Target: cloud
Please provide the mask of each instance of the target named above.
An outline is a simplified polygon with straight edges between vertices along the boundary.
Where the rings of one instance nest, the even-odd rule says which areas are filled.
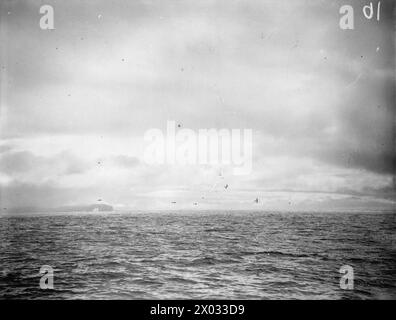
[[[117,155],[119,156],[115,156],[113,159],[116,165],[117,165],[128,168],[133,168],[139,165],[140,164],[140,160],[137,158],[124,155]]]
[[[10,151],[12,148],[11,146],[7,145],[0,145],[0,154],[3,153]]]
[[[4,186],[19,183],[34,187],[54,183],[60,193],[73,187],[86,191],[75,199],[95,197],[98,192],[117,203],[149,205],[148,196],[156,192],[190,199],[185,190],[195,197],[215,183],[216,167],[211,171],[201,167],[182,168],[145,166],[142,161],[145,131],[153,127],[164,130],[167,120],[175,120],[186,128],[248,128],[254,131],[253,177],[226,177],[242,192],[233,195],[238,203],[262,190],[279,190],[302,197],[312,194],[330,197],[336,193],[376,197],[390,199],[381,189],[391,185],[395,162],[394,133],[395,99],[393,1],[382,1],[381,22],[372,23],[358,14],[361,1],[350,1],[356,12],[355,30],[346,33],[338,27],[340,1],[260,1],[187,1],[179,2],[123,1],[83,4],[79,1],[48,1],[55,9],[55,30],[46,32],[38,27],[40,1],[19,2],[7,1],[2,3],[2,27],[7,59],[1,61],[7,95],[1,103],[0,132],[1,139],[0,180]],[[220,207],[231,199],[220,193],[217,200]],[[379,192],[365,189],[369,185]],[[59,195],[60,202],[69,200]],[[180,187],[184,196],[177,195]]]
[[[85,189],[77,187],[67,188],[60,187],[53,183],[27,183],[15,181],[5,186],[4,185],[0,186],[0,201],[3,208],[33,207],[46,208],[56,207],[62,204],[74,204],[85,203],[92,203],[95,201]]]
[[[44,181],[56,180],[63,176],[85,173],[89,169],[88,165],[82,160],[68,152],[63,152],[51,157],[38,156],[29,151],[16,151],[3,154],[0,158],[0,171],[1,173],[19,181],[29,181],[33,183]]]

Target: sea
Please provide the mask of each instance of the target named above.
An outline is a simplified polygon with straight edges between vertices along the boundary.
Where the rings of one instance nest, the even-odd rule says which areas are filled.
[[[82,212],[47,214],[22,214],[0,217],[0,299],[396,299],[396,217],[395,213],[363,212],[296,212],[202,211],[184,212],[131,212],[97,213]],[[52,275],[52,288],[41,288],[40,283],[47,278]],[[349,287],[345,288],[345,274],[339,271],[348,270]]]

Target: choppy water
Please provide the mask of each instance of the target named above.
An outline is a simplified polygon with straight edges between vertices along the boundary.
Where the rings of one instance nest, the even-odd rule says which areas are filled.
[[[306,213],[250,213],[246,212],[218,213],[199,213],[139,214],[128,213],[118,214],[75,214],[48,216],[0,217],[0,299],[8,298],[147,299],[211,298],[218,299],[335,299],[344,298],[361,299],[396,298],[396,214]],[[39,270],[42,265],[50,265],[55,269],[54,290],[42,290],[39,286],[40,275]],[[354,290],[341,290],[339,286],[340,276],[339,270],[342,265],[351,265],[354,269]]]

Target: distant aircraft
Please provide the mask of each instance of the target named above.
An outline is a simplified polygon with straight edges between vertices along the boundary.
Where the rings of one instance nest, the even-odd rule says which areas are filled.
[[[260,202],[259,201],[259,199],[257,198],[253,201],[256,203]]]

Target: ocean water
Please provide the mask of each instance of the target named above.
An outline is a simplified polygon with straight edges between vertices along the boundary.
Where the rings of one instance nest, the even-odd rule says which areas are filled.
[[[0,217],[0,299],[207,299],[387,299],[396,297],[396,215],[375,213],[298,213],[224,212],[126,213],[80,213],[34,216]],[[50,265],[54,270],[54,290],[42,290],[39,286],[40,276],[39,271],[42,265]],[[354,271],[354,290],[344,290],[340,288],[340,268],[344,265],[350,265]]]

